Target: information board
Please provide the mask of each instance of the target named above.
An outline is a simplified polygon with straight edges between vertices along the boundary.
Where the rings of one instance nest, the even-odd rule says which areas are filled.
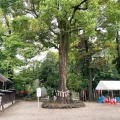
[[[41,97],[41,88],[37,88],[37,97]]]

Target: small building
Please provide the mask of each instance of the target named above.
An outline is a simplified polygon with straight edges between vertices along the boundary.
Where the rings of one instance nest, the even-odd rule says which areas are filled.
[[[1,100],[0,101],[1,101],[0,106],[2,105],[3,106],[8,103],[14,104],[13,103],[15,100],[15,90],[12,90],[10,87],[12,86],[10,85],[14,83],[12,81],[8,79],[4,76],[1,74],[0,75],[0,99],[3,99]]]
[[[1,74],[0,75],[0,89],[9,89],[11,84],[14,83],[12,81],[8,79],[4,76]]]

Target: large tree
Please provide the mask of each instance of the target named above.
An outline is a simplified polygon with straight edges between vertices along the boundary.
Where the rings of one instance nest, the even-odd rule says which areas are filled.
[[[0,1],[0,42],[2,47],[1,50],[2,59],[0,64],[3,70],[4,70],[3,72],[1,71],[5,76],[12,80],[13,76],[13,70],[18,66],[26,65],[28,62],[28,58],[32,58],[33,57],[37,54],[39,54],[39,50],[41,49],[41,45],[39,44],[35,44],[35,41],[37,41],[35,38],[35,31],[37,31],[39,22],[35,19],[29,20],[29,17],[23,16],[26,15],[26,14],[23,8],[25,3],[25,1],[21,0],[7,0],[3,1]],[[19,60],[16,55],[18,54],[24,57],[25,58],[24,62]],[[36,24],[36,28],[34,25],[34,24]],[[32,25],[33,26],[35,27],[33,29]],[[28,29],[29,27],[29,31]]]
[[[98,1],[94,0],[95,1],[82,0],[78,1],[74,0],[53,0],[51,1],[47,0],[45,1],[40,3],[40,19],[41,19],[47,24],[50,36],[50,37],[54,35],[54,38],[56,35],[56,39],[49,39],[49,42],[55,45],[56,47],[56,49],[58,47],[59,52],[59,80],[60,78],[59,83],[58,93],[57,95],[58,99],[57,100],[62,103],[65,103],[66,101],[67,94],[66,79],[66,71],[67,63],[69,48],[70,44],[75,43],[73,42],[77,39],[70,36],[74,34],[74,35],[81,34],[81,30],[83,32],[84,30],[84,35],[89,37],[94,36],[96,23],[97,23],[97,17],[99,9],[99,6]],[[56,44],[57,43],[58,43],[58,45],[57,47]]]
[[[114,63],[119,74],[120,74],[120,10],[119,5],[120,7],[120,1],[118,0],[113,0],[115,1],[110,0],[108,3],[108,5],[106,6],[104,14],[106,18],[106,22],[104,24],[108,32],[108,38],[115,41],[116,43],[116,52],[117,52],[116,56],[113,57],[115,57],[113,61],[113,63]]]
[[[14,18],[12,24],[12,31],[9,31],[10,34],[14,33],[18,35],[24,40],[28,43],[33,43],[33,41],[39,41],[46,47],[54,47],[58,49],[59,51],[59,86],[57,96],[57,100],[62,103],[66,103],[67,93],[68,93],[66,85],[66,74],[67,63],[69,48],[70,44],[73,44],[75,40],[76,42],[76,37],[72,37],[82,33],[85,37],[93,37],[96,31],[95,32],[95,27],[97,23],[97,18],[99,11],[100,6],[99,5],[99,1],[101,2],[101,0],[79,0],[80,1],[74,0],[46,0],[42,1],[38,0],[15,0],[13,5],[12,1],[5,0],[4,3],[2,0],[1,2],[5,11],[7,11],[6,13],[13,17]],[[26,15],[27,17],[22,16],[22,15]],[[26,18],[28,17],[29,19]]]

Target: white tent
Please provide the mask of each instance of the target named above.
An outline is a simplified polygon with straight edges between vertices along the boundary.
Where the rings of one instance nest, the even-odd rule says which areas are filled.
[[[96,89],[97,90],[120,90],[120,81],[100,81],[97,86]]]

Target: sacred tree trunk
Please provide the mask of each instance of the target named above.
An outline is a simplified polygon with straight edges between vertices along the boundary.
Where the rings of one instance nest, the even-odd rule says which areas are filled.
[[[59,87],[57,93],[57,101],[61,103],[66,103],[66,100],[68,93],[66,85],[66,70],[67,62],[68,48],[69,43],[68,42],[68,35],[66,34],[65,36],[61,31],[60,35],[60,39],[59,54]]]

